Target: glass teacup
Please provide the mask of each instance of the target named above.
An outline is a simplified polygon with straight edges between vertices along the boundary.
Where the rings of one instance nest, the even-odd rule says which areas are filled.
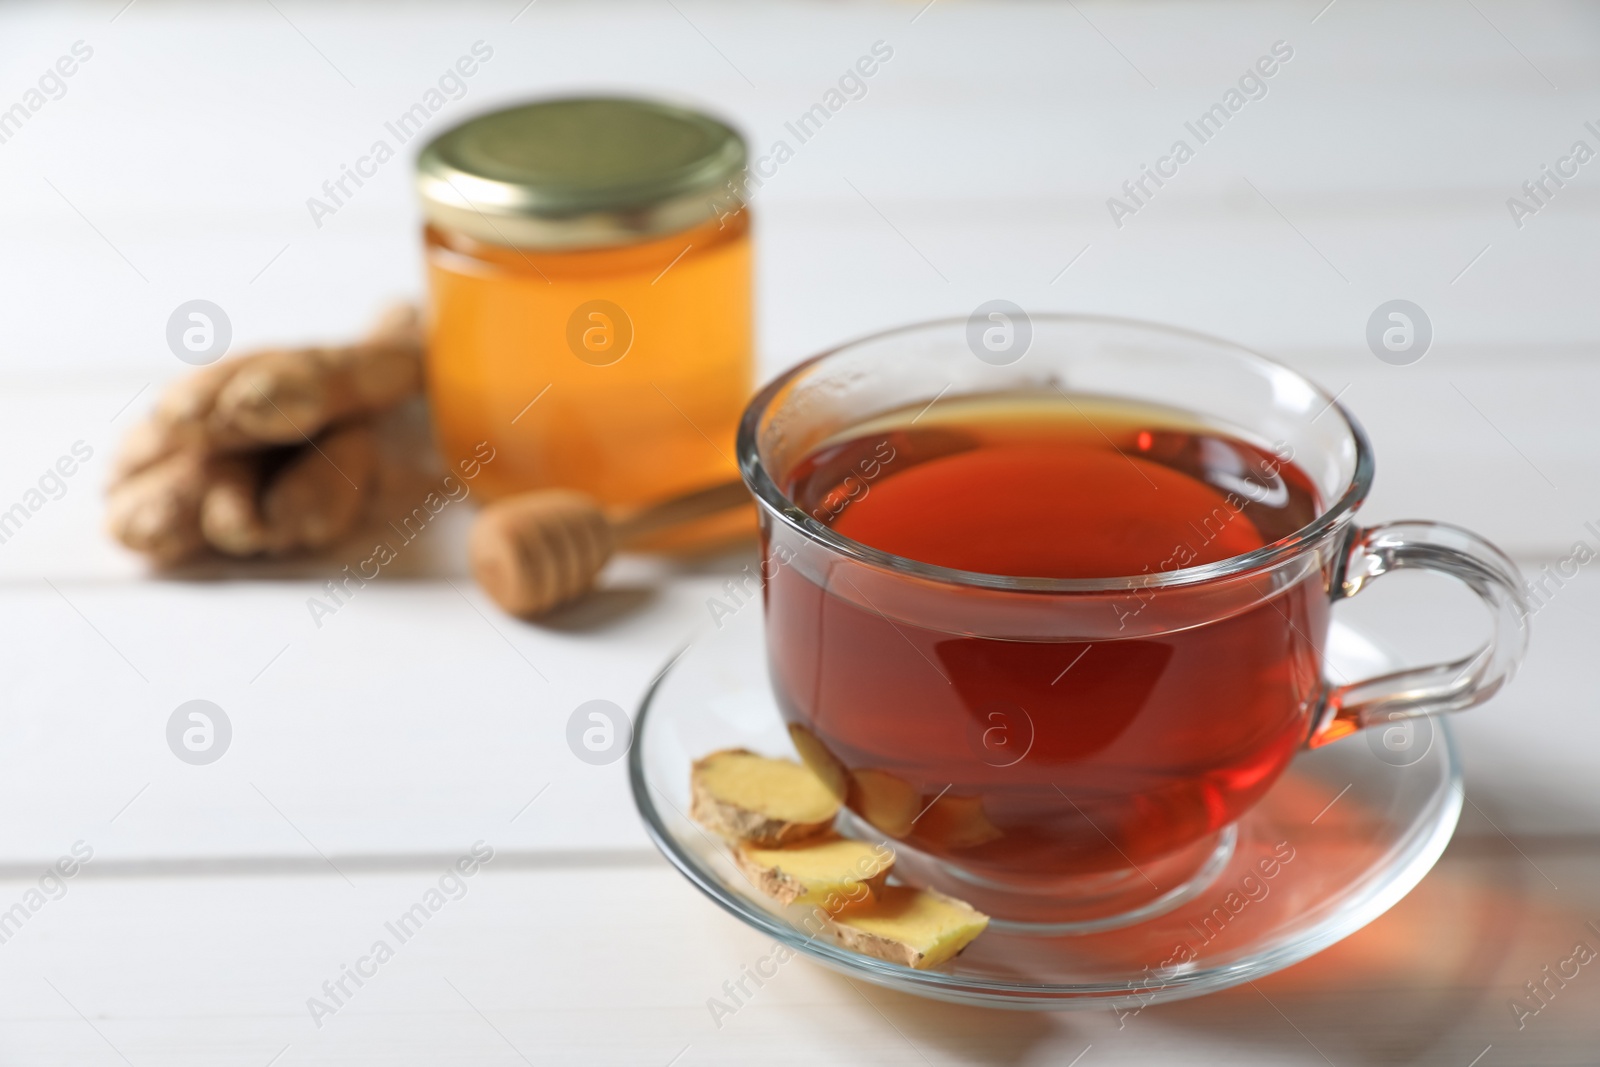
[[[760,503],[768,654],[774,691],[800,752],[860,820],[938,864],[1003,917],[1072,922],[1136,913],[1177,897],[1225,856],[1234,823],[1273,785],[1302,747],[1318,747],[1374,725],[1405,738],[1418,718],[1480,704],[1509,680],[1527,646],[1526,611],[1516,568],[1499,550],[1467,530],[1426,521],[1355,525],[1374,472],[1370,445],[1356,420],[1332,397],[1296,372],[1243,348],[1197,334],[1130,321],[1082,316],[1034,316],[1025,357],[1008,362],[987,359],[962,319],[915,325],[859,340],[804,362],[766,386],[746,409],[737,446],[744,479]],[[1280,464],[1276,469],[1211,474],[1238,492],[1271,491],[1292,468],[1318,503],[1308,521],[1256,549],[1191,566],[1181,551],[1138,573],[1090,577],[1008,575],[953,568],[895,555],[840,533],[836,508],[897,476],[909,461],[894,447],[928,411],[988,397],[1070,403],[1090,424],[1119,407],[1180,413],[1195,426],[1220,427]],[[1406,567],[1434,570],[1463,580],[1489,607],[1495,631],[1484,647],[1461,659],[1365,680],[1323,679],[1330,606],[1385,572]],[[861,453],[825,505],[796,499],[795,470],[838,441],[874,439],[878,432],[886,446]]]

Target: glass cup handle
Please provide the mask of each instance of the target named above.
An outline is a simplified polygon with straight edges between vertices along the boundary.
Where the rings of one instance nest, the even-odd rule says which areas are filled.
[[[1331,688],[1325,696],[1321,716],[1307,744],[1315,748],[1375,724],[1462,710],[1486,701],[1511,680],[1527,649],[1530,609],[1517,568],[1497,547],[1466,529],[1447,524],[1422,521],[1403,521],[1351,529],[1341,564],[1330,589],[1334,600],[1354,596],[1380,575],[1404,568],[1422,569],[1452,576],[1469,586],[1489,608],[1494,628],[1489,640],[1472,655],[1449,662],[1405,670]]]

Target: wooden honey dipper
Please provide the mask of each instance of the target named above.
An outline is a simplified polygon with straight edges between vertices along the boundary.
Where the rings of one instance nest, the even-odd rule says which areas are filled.
[[[731,481],[673,498],[618,519],[609,518],[598,501],[584,493],[563,489],[534,491],[500,500],[485,507],[476,518],[469,537],[469,563],[477,584],[507,613],[526,618],[540,615],[585,593],[616,549],[650,535],[747,504],[751,498],[742,481]]]

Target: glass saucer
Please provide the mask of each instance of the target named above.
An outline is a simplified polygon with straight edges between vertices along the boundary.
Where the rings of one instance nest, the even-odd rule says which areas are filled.
[[[629,759],[631,789],[647,830],[664,855],[707,896],[749,926],[846,975],[921,996],[989,1007],[1040,1010],[1134,1007],[1209,993],[1257,978],[1303,960],[1361,928],[1398,902],[1434,865],[1454,831],[1462,805],[1460,761],[1447,723],[1422,719],[1397,748],[1383,730],[1371,730],[1300,755],[1257,806],[1236,824],[1233,846],[1207,884],[1189,888],[1167,911],[1113,927],[1066,932],[995,922],[961,954],[935,970],[919,971],[851,952],[800,928],[807,909],[787,908],[762,895],[735,869],[726,846],[687,818],[692,760],[720,748],[741,747],[771,755],[796,757],[768,685],[759,603],[753,603],[692,643],[655,681],[638,711]],[[1397,668],[1392,658],[1355,630],[1335,622],[1328,642],[1329,671],[1342,678],[1367,677]]]

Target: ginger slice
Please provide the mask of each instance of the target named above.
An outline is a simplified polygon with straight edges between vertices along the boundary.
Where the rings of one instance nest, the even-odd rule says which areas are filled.
[[[725,837],[758,845],[779,845],[815,836],[831,827],[840,807],[838,800],[815,774],[791,760],[768,758],[740,748],[715,752],[694,763],[691,779],[692,802],[691,815],[696,821]]]
[[[833,916],[833,932],[842,945],[855,951],[916,969],[931,969],[954,957],[985,929],[990,918],[962,901],[937,892],[895,885],[882,887],[872,899]]]
[[[909,834],[924,803],[920,795],[913,786],[889,772],[870,769],[854,771],[852,777],[855,788],[855,802],[852,806],[872,825],[893,838],[904,838]]]
[[[917,824],[923,837],[946,848],[970,848],[999,839],[1005,835],[987,816],[981,798],[945,795],[932,803]]]
[[[740,869],[761,891],[785,904],[820,905],[831,914],[847,906],[861,903],[878,890],[894,862],[894,853],[889,847],[831,835],[778,850],[741,845],[735,849],[735,859]]]
[[[801,724],[790,724],[788,729],[792,742],[804,765],[817,775],[827,789],[842,803],[847,798],[849,781],[848,772],[811,730]]]

